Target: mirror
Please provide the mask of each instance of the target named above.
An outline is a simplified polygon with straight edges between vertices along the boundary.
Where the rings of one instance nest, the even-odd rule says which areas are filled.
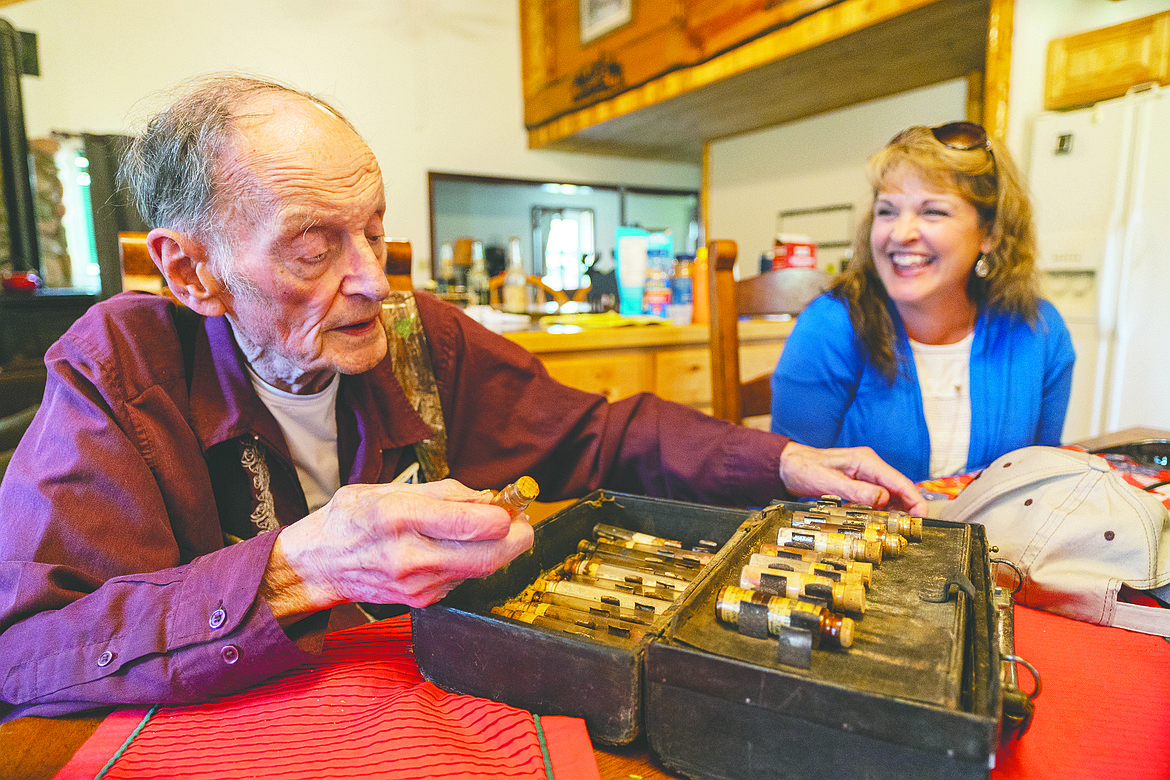
[[[699,191],[690,190],[642,188],[611,184],[548,182],[429,172],[432,277],[439,275],[437,265],[443,244],[454,244],[463,237],[483,242],[491,276],[503,271],[504,252],[511,237],[520,236],[525,271],[543,277],[554,290],[574,290],[582,284],[593,258],[614,256],[617,227],[641,227],[654,231],[667,231],[672,235],[674,255],[694,255],[699,241]]]

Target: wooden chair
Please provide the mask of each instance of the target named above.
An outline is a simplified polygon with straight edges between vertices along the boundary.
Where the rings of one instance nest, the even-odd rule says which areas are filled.
[[[535,290],[536,303],[543,305],[550,300],[555,302],[558,310],[569,301],[568,296],[562,291],[551,288],[541,277],[534,275],[527,275],[526,279],[528,286]],[[502,305],[503,297],[504,274],[500,274],[489,279],[489,301],[491,305],[496,306]]]
[[[570,301],[577,303],[585,303],[591,290],[591,284],[586,278],[583,285],[574,291]]]
[[[146,240],[147,232],[118,232],[119,253],[122,269],[122,290],[141,290],[163,295],[171,299],[176,300],[169,288],[164,277],[150,256]]]
[[[742,280],[735,280],[733,270],[737,255],[736,242],[728,240],[714,240],[708,243],[708,260],[710,279],[710,340],[713,416],[740,424],[744,418],[771,414],[770,373],[742,382],[740,376],[738,321],[741,316],[796,315],[814,298],[828,288],[832,275],[817,269],[784,269],[767,272]]]

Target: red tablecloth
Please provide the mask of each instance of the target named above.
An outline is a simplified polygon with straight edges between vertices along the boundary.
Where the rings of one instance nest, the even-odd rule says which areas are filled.
[[[583,722],[572,718],[535,718],[527,712],[477,698],[449,694],[422,680],[410,652],[410,626],[405,617],[331,634],[319,663],[281,676],[251,691],[206,704],[158,709],[122,751],[126,739],[143,720],[144,711],[114,712],[58,776],[57,780],[92,778],[117,754],[105,778],[182,777],[316,778],[341,777],[425,778],[436,776],[598,778],[597,764]],[[1163,780],[1170,777],[1170,642],[1163,638],[1097,626],[1018,606],[1015,611],[1016,650],[1040,671],[1043,686],[1030,732],[1000,749],[992,780],[1023,778]],[[1021,671],[1023,687],[1028,688],[1027,671]]]
[[[340,631],[327,637],[324,653],[314,664],[277,677],[252,690],[204,704],[112,713],[54,780],[94,779],[109,762],[104,778],[274,778],[282,780],[373,777],[418,780],[440,777],[511,778],[554,778],[558,780],[598,780],[598,768],[584,722],[575,718],[543,717],[480,698],[450,694],[423,680],[412,656],[409,616]]]
[[[1165,638],[1098,626],[1023,607],[1015,607],[1015,644],[1017,653],[1038,669],[1043,683],[1032,727],[1021,740],[1010,742],[1000,749],[992,779],[1033,778],[1112,780],[1167,780],[1170,776],[1170,643]],[[1021,687],[1028,690],[1028,673],[1021,668]]]

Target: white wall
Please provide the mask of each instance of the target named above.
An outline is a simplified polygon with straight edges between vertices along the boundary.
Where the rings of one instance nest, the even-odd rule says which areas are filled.
[[[851,202],[858,208],[870,207],[864,176],[864,161],[899,130],[911,124],[936,124],[964,117],[966,81],[957,80],[711,144],[708,217],[711,238],[731,238],[739,242],[739,275],[755,275],[759,254],[771,244],[776,228],[776,214],[782,210]],[[1027,171],[1025,152],[1029,148],[1033,119],[1042,110],[1047,48],[1052,39],[1123,22],[1170,9],[1170,0],[1016,0],[1011,63],[1007,146],[1023,171]]]
[[[1092,30],[1170,10],[1170,0],[1015,0],[1016,12],[1014,22],[1010,83],[1008,145],[1025,172],[1030,162],[1026,157],[1030,146],[1032,127],[1036,114],[1043,110],[1043,99],[1048,43],[1054,39]]]
[[[146,115],[166,102],[158,93],[191,76],[227,69],[267,75],[326,96],[348,115],[363,134],[381,163],[389,195],[387,234],[410,239],[414,243],[416,276],[430,267],[427,170],[554,181],[579,181],[699,189],[699,166],[529,150],[523,125],[518,4],[515,0],[201,0],[187,3],[156,0],[26,0],[0,9],[0,14],[18,29],[37,33],[42,76],[22,79],[27,128],[33,138],[55,130],[103,133],[134,132]]]
[[[0,9],[16,28],[38,33],[42,77],[23,79],[28,130],[33,137],[51,131],[130,132],[159,99],[143,100],[191,75],[234,68],[272,76],[328,96],[355,121],[381,162],[391,198],[386,230],[414,242],[418,268],[430,267],[427,170],[521,178],[699,188],[697,166],[528,150],[522,117],[518,4],[515,0],[206,0],[196,3],[139,0],[27,0]],[[866,156],[906,124],[947,121],[963,114],[963,82],[952,82],[713,144],[710,212],[711,236],[737,239],[743,257],[755,259],[770,241],[779,209],[867,199],[861,166]],[[1041,109],[1047,44],[1050,39],[1170,9],[1168,0],[1016,0],[1007,143],[1024,169],[1032,118]]]
[[[864,161],[907,125],[940,123],[964,116],[967,82],[960,79],[711,144],[709,159],[709,239],[734,239],[739,245],[738,273],[743,277],[757,274],[759,254],[769,248],[779,227],[791,233],[793,220],[778,224],[778,212],[853,202],[855,218],[860,219],[860,211],[869,208],[871,199],[864,175]]]

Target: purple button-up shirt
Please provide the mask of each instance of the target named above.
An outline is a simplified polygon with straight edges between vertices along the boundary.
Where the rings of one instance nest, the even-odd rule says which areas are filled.
[[[43,404],[16,452],[0,490],[0,713],[8,719],[25,715],[54,715],[99,705],[191,702],[245,688],[313,657],[281,629],[258,590],[277,533],[256,533],[251,520],[260,494],[268,495],[279,526],[302,518],[308,511],[280,428],[253,391],[242,354],[223,318],[203,319],[156,296],[128,292],[93,306],[47,354],[48,382]],[[554,381],[535,357],[430,295],[416,298],[429,343],[447,432],[447,454],[452,476],[473,488],[500,487],[526,473],[536,478],[547,501],[580,496],[598,488],[730,506],[761,505],[785,495],[778,473],[783,437],[728,424],[645,393],[613,403]],[[396,381],[388,360],[364,374],[342,377],[337,406],[339,471],[346,484],[387,482],[414,460],[413,444],[431,435]],[[261,490],[240,460],[245,448],[266,458],[270,483]],[[244,540],[225,546],[225,531]]]

